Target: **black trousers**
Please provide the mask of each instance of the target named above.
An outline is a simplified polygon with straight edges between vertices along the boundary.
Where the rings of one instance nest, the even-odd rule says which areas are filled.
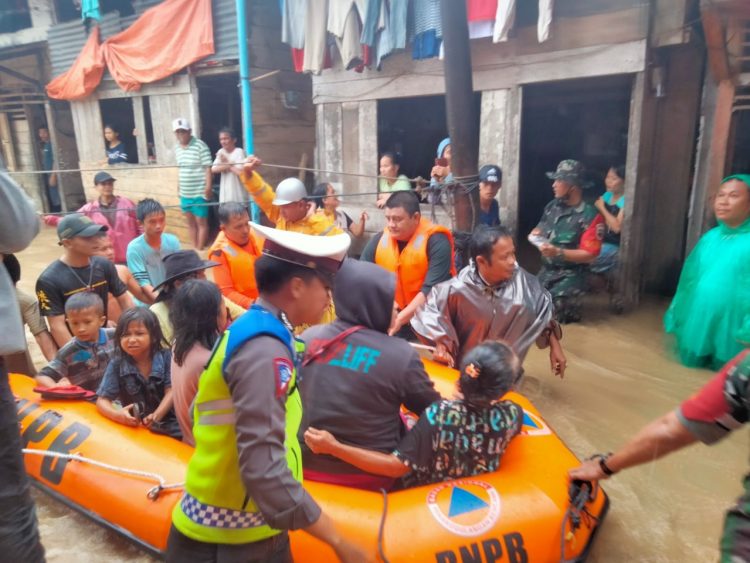
[[[253,543],[236,545],[207,543],[197,541],[187,537],[172,525],[169,533],[166,557],[167,563],[291,563],[292,559],[288,534],[286,531],[265,540]]]
[[[30,493],[30,483],[25,471],[21,449],[21,441],[16,406],[8,381],[8,375],[1,357],[0,359],[0,560],[32,563],[45,562],[44,550],[39,538],[35,508]]]

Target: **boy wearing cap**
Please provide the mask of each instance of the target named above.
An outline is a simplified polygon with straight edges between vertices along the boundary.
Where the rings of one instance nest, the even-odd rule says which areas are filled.
[[[95,222],[108,228],[107,234],[112,241],[115,256],[114,261],[118,264],[125,264],[127,245],[140,233],[136,217],[134,203],[126,197],[114,195],[114,182],[117,180],[105,171],[100,171],[94,177],[95,186],[100,195],[97,199],[82,206],[77,212],[87,216]],[[44,222],[48,225],[57,226],[62,217],[55,215],[49,215],[44,217]]]
[[[37,279],[36,292],[42,316],[47,317],[52,335],[58,347],[65,345],[72,337],[65,320],[64,303],[74,294],[84,291],[89,291],[98,294],[104,304],[104,316],[107,315],[108,294],[112,293],[123,311],[132,307],[133,303],[113,264],[104,258],[95,255],[98,250],[98,238],[105,235],[107,227],[93,222],[89,217],[79,214],[72,214],[63,218],[56,227],[60,243],[63,248],[63,256],[48,266]]]
[[[179,170],[179,183],[178,188],[181,209],[185,217],[189,233],[194,247],[199,250],[203,250],[206,246],[208,238],[208,222],[209,208],[207,204],[212,198],[212,163],[211,152],[206,144],[192,135],[191,126],[188,120],[184,118],[178,118],[173,121],[173,129],[178,142],[175,148],[175,157]]]
[[[307,192],[303,183],[298,178],[287,178],[279,183],[275,191],[267,184],[256,170],[263,162],[252,154],[246,161],[240,178],[246,189],[253,198],[255,202],[277,229],[312,235],[326,236],[340,234],[344,232],[323,214],[315,213],[313,207],[307,199]]]
[[[166,557],[168,562],[216,561],[222,553],[235,561],[292,561],[287,530],[300,529],[329,544],[342,561],[364,561],[364,554],[339,535],[333,522],[303,488],[300,447],[297,437],[302,411],[297,381],[297,365],[305,345],[293,338],[292,325],[316,322],[328,305],[330,286],[351,242],[347,235],[319,238],[252,225],[266,239],[262,256],[256,261],[255,272],[259,297],[251,309],[230,327],[215,346],[211,360],[201,376],[194,404],[194,425],[195,451],[188,465],[184,494],[173,511]]]
[[[480,168],[479,173],[479,194],[480,210],[478,223],[491,227],[496,226],[500,226],[499,205],[496,197],[502,185],[502,171],[499,166],[493,165],[485,165]]]
[[[552,186],[555,198],[546,206],[539,223],[529,236],[537,238],[542,258],[542,267],[538,274],[538,278],[553,297],[556,317],[560,323],[577,322],[581,320],[581,298],[587,291],[586,277],[588,270],[587,265],[594,261],[600,252],[605,228],[604,220],[594,207],[583,200],[583,189],[588,186],[583,165],[576,160],[562,160],[554,172],[548,172],[547,176],[554,181]]]

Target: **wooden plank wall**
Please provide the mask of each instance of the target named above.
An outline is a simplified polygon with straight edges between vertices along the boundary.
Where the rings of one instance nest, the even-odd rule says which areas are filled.
[[[106,169],[117,179],[116,192],[136,202],[147,197],[155,198],[166,206],[179,205],[177,190],[177,168],[158,168],[144,169],[145,161],[135,165],[122,164],[111,166],[107,165],[102,142],[103,128],[98,94],[87,99],[71,103],[74,124],[79,153],[81,176],[88,201],[97,196],[92,179],[98,169]],[[151,112],[157,165],[171,165],[175,163],[173,151],[176,141],[170,124],[175,117],[191,115],[193,100],[188,90],[187,76],[182,79],[177,87],[171,84],[164,86],[161,94],[159,85],[146,85],[137,96],[148,95]],[[178,235],[184,243],[188,241],[187,232],[183,225],[183,220],[178,209],[170,207],[167,211],[167,230]],[[105,91],[102,97],[113,97]]]
[[[311,99],[311,77],[293,71],[289,47],[281,42],[281,19],[277,0],[252,0],[250,4],[248,49],[250,56],[251,76],[255,77],[273,71],[281,71],[274,75],[252,83],[252,104],[255,152],[267,162],[296,167],[302,163],[311,168],[314,162],[316,111]],[[262,175],[273,186],[287,176],[298,176],[298,171],[293,169],[263,168]],[[314,180],[311,174],[301,174],[310,185]]]
[[[686,45],[660,49],[666,70],[665,97],[657,99],[657,123],[654,142],[653,169],[651,173],[650,191],[645,236],[649,242],[648,252],[644,255],[642,277],[645,291],[670,294],[676,287],[685,251],[685,235],[690,204],[690,192],[697,126],[700,107],[703,63],[703,51],[695,46]]]

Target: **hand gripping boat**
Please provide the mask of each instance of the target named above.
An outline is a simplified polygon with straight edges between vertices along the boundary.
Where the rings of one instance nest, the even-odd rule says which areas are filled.
[[[514,392],[507,396],[525,409],[524,432],[510,443],[497,472],[384,494],[307,481],[305,487],[337,524],[342,534],[377,555],[379,560],[448,563],[536,562],[583,561],[609,505],[605,492],[597,487],[569,485],[566,472],[579,463],[527,399]],[[156,435],[143,428],[129,428],[101,417],[90,402],[40,401],[31,378],[13,374],[10,378],[21,424],[27,472],[40,488],[59,500],[133,540],[151,552],[164,553],[173,507],[180,497],[184,471],[193,449],[168,437]],[[294,561],[303,562],[334,561],[334,554],[327,546],[303,532],[291,533]],[[427,370],[444,396],[449,396],[458,372],[426,360]]]

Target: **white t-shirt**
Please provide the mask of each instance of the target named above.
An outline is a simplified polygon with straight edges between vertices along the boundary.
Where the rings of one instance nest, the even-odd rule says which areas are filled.
[[[242,183],[237,175],[229,171],[221,173],[219,203],[235,201],[234,202],[248,203],[248,194]],[[236,147],[230,154],[222,148],[218,150],[213,165],[218,165],[222,164],[220,157],[222,154],[226,156],[229,162],[235,164],[244,162],[246,158],[245,152],[241,147]]]

